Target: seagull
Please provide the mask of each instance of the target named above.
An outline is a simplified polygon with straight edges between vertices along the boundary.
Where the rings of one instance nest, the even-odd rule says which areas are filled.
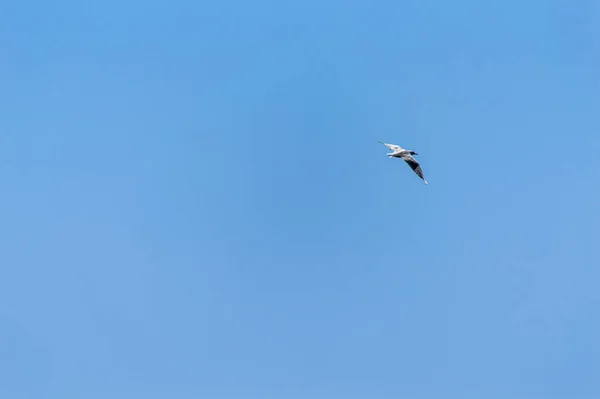
[[[419,163],[412,155],[418,155],[418,153],[414,151],[405,149],[399,145],[389,144],[378,141],[394,152],[387,154],[388,158],[394,157],[403,159],[412,169],[427,185],[428,183],[424,176],[422,169]]]

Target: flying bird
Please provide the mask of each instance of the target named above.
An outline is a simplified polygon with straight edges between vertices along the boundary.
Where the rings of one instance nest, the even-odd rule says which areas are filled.
[[[414,151],[405,149],[398,145],[390,144],[379,141],[379,142],[389,148],[393,152],[387,154],[388,158],[394,157],[403,159],[412,169],[427,185],[428,183],[424,176],[422,169],[419,163],[412,155],[419,155]]]

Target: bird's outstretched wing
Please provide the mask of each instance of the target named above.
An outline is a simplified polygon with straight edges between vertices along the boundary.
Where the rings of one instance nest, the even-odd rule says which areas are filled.
[[[404,154],[403,156],[402,154],[402,159],[406,161],[406,162],[417,175],[423,180],[425,184],[429,184],[425,178],[421,167],[418,161],[413,157],[409,154]]]
[[[385,143],[380,141],[377,141],[380,143],[391,149],[391,150],[395,152],[403,149],[402,147],[397,145]]]

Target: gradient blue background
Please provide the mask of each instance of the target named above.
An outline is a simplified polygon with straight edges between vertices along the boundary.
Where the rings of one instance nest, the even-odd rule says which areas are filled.
[[[72,0],[22,2],[11,0],[0,5],[0,396],[4,398],[211,398],[362,398],[598,399],[600,394],[600,6],[594,1],[301,1],[105,1],[92,3]],[[387,159],[378,139],[416,150],[430,184],[426,187],[401,160]]]

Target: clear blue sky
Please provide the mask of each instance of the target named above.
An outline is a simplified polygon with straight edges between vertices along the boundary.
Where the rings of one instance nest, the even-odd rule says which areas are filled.
[[[15,399],[114,398],[167,399],[386,399],[390,398],[593,399],[600,397],[600,96],[600,7],[593,1],[339,1],[101,1],[7,1],[0,5],[0,397]],[[399,159],[387,159],[378,139],[416,150],[429,183],[428,187]]]

